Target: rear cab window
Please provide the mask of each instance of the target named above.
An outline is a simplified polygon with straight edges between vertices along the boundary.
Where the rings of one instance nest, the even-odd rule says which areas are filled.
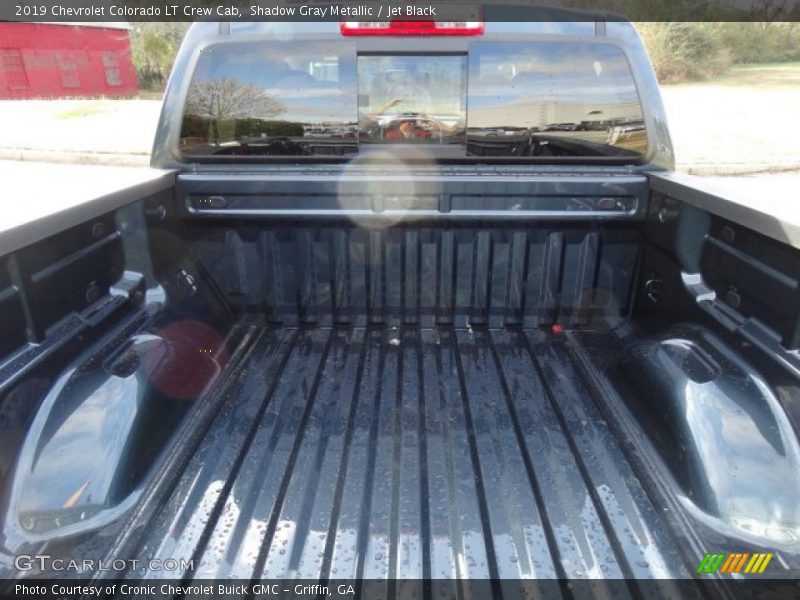
[[[397,143],[408,144],[427,143],[464,145],[466,122],[466,55],[446,55],[428,56],[422,55],[400,56],[365,55],[358,58],[359,111],[359,142],[364,143]]]
[[[355,78],[355,45],[349,43],[309,41],[258,43],[230,43],[211,46],[201,52],[186,98],[180,138],[181,150],[188,159],[206,156],[284,156],[345,155],[357,152],[357,90]]]
[[[298,159],[305,157],[347,157],[387,145],[425,146],[426,156],[448,160],[478,161],[490,158],[537,161],[611,159],[637,163],[647,153],[647,134],[639,98],[627,59],[620,48],[608,43],[472,41],[467,53],[359,53],[353,41],[233,42],[211,46],[200,54],[187,95],[180,135],[180,150],[188,160],[219,160],[241,156]]]

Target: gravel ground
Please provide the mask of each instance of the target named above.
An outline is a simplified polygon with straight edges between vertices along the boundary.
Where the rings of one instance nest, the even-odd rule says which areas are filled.
[[[663,86],[662,91],[677,157],[677,170],[704,175],[731,175],[758,171],[771,172],[800,171],[800,63],[782,65],[764,65],[735,68],[725,77],[709,82]],[[157,100],[101,100],[0,101],[0,158],[127,164],[147,164],[161,105]]]
[[[56,151],[137,154],[149,155],[160,112],[161,102],[152,100],[101,100],[46,100],[0,101],[0,126],[3,132],[0,138],[0,148],[11,148]]]
[[[701,174],[735,174],[743,170],[750,171],[759,166],[771,171],[800,170],[800,64],[795,63],[787,65],[738,67],[726,76],[710,82],[662,86],[662,94],[667,113],[679,170]]]

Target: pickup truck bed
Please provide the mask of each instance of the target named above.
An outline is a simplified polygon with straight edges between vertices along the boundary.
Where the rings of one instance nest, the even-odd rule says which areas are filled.
[[[387,225],[376,216],[360,225],[335,214],[297,217],[187,211],[191,198],[254,183],[180,176],[176,185],[10,253],[5,316],[18,307],[23,318],[7,321],[5,377],[1,385],[8,412],[2,469],[6,487],[5,557],[34,550],[65,559],[137,559],[139,567],[94,576],[217,582],[224,579],[382,582],[483,582],[493,596],[515,597],[496,587],[549,580],[546,592],[569,594],[565,582],[603,581],[613,595],[703,597],[703,589],[665,590],[662,581],[694,586],[697,566],[706,552],[777,551],[773,576],[796,569],[797,410],[792,374],[755,351],[770,342],[751,321],[747,346],[713,323],[740,317],[719,299],[692,299],[677,259],[723,290],[737,279],[742,307],[791,340],[797,309],[789,301],[762,308],[758,288],[796,287],[796,250],[717,217],[698,217],[698,207],[658,198],[639,219],[561,213],[541,219],[489,215],[460,224],[434,217]],[[674,257],[671,240],[699,240],[691,255]],[[658,208],[666,206],[681,213],[661,224]],[[613,183],[641,187],[643,178],[626,178]],[[14,573],[13,559],[5,559],[3,573]],[[725,582],[711,573],[700,584]],[[769,250],[754,258],[755,241]],[[551,182],[531,182],[534,192]]]
[[[603,413],[602,399],[582,374],[571,349],[580,341],[534,329],[292,328],[251,327],[247,352],[209,427],[165,501],[151,517],[140,542],[140,558],[195,559],[194,578],[342,578],[489,578],[684,577],[688,575],[663,516],[665,509],[649,497]]]
[[[568,211],[543,216],[480,214],[461,224],[436,215],[395,223],[340,207],[337,214],[273,215],[272,197],[257,198],[260,212],[189,210],[193,199],[262,185],[260,181],[179,174],[176,187],[139,197],[34,244],[14,248],[6,258],[4,361],[0,389],[6,404],[1,470],[6,491],[3,574],[15,574],[14,556],[37,551],[63,559],[138,560],[122,572],[93,572],[92,577],[192,581],[250,580],[357,581],[396,587],[402,580],[490,586],[472,595],[516,597],[503,586],[549,580],[543,595],[569,594],[573,584],[610,586],[612,596],[715,597],[726,590],[723,576],[709,572],[694,589],[698,565],[707,552],[773,552],[772,577],[796,572],[798,464],[796,384],[792,367],[796,314],[797,250],[687,203],[640,189],[661,182],[637,177],[525,182],[534,203],[556,186],[609,187],[647,203],[638,216]],[[22,576],[53,575],[46,567]],[[774,290],[767,308],[761,289]],[[721,289],[713,298],[701,284]],[[286,198],[304,207],[308,197]],[[772,343],[774,357],[760,355]]]

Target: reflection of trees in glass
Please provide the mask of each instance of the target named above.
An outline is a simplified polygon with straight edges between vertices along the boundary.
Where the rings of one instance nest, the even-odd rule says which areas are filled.
[[[274,94],[267,93],[262,89],[248,83],[230,78],[222,78],[209,81],[194,82],[189,89],[186,105],[186,115],[191,118],[210,122],[215,143],[219,143],[221,137],[220,127],[225,121],[232,125],[236,119],[269,119],[286,112],[285,104]]]

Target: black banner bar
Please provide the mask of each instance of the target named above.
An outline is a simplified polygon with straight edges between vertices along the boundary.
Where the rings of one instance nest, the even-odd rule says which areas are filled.
[[[460,21],[592,21],[596,20],[665,21],[742,21],[765,22],[800,20],[800,0],[488,0],[472,2],[439,0],[429,2],[418,0],[3,0],[0,4],[0,21],[57,22],[210,21],[245,22],[250,21],[284,21],[315,22],[348,20],[359,21],[413,20]]]
[[[719,597],[724,590],[738,598],[797,598],[800,593],[800,581],[765,579],[755,577],[739,580],[710,577],[693,580],[543,580],[397,580],[364,580],[360,579],[319,581],[307,580],[208,580],[102,580],[80,579],[0,581],[0,597],[17,600],[27,599],[62,600],[128,598],[213,600],[236,598],[256,600],[290,599],[297,600],[344,600],[409,598],[446,600],[459,598],[520,600],[534,598],[560,598],[567,594],[575,599],[628,597],[634,587],[646,598],[677,598],[686,599]]]

